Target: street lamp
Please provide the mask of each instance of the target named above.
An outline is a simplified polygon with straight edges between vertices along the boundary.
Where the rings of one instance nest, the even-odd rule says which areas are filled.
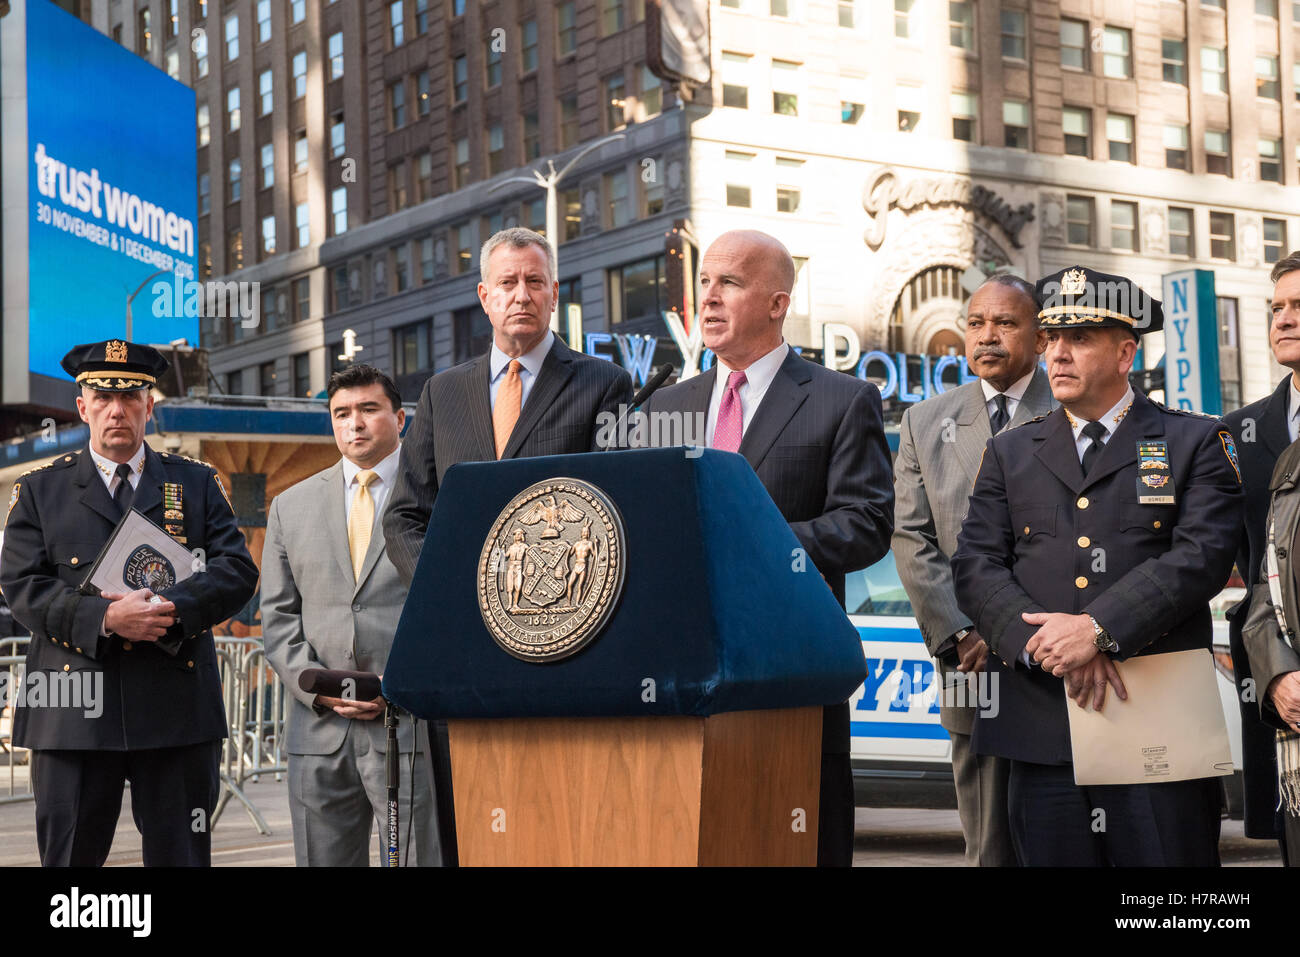
[[[557,186],[567,173],[587,154],[609,143],[626,138],[624,133],[615,133],[592,142],[579,151],[563,168],[557,171],[552,158],[545,161],[550,173],[544,176],[539,170],[531,170],[532,178],[521,176],[510,177],[490,187],[487,192],[491,193],[514,183],[525,183],[542,187],[546,192],[546,237],[556,262],[556,275],[552,278],[558,281],[558,229]],[[557,310],[552,313],[550,325],[553,331],[559,332],[559,314]]]
[[[170,270],[158,270],[145,279],[135,291],[127,298],[126,309],[126,323],[125,338],[128,342],[132,341],[133,326],[132,311],[132,300],[144,289],[146,285],[159,276],[167,274]]]

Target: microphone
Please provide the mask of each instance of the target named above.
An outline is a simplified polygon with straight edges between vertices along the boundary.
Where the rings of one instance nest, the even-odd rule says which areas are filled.
[[[301,672],[298,683],[301,690],[307,693],[358,701],[369,701],[381,696],[381,680],[378,674],[366,672],[312,668]]]
[[[667,379],[676,369],[670,362],[662,367],[656,375],[651,378],[633,398],[630,409],[635,409],[641,406]]]

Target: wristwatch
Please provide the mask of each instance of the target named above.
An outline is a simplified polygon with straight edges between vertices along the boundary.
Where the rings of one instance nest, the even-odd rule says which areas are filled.
[[[1114,652],[1118,650],[1119,646],[1107,630],[1102,627],[1090,614],[1089,618],[1092,623],[1095,633],[1095,644],[1098,650],[1102,652]]]
[[[954,645],[959,643],[972,632],[972,628],[967,627],[959,630],[953,634],[952,638]]]

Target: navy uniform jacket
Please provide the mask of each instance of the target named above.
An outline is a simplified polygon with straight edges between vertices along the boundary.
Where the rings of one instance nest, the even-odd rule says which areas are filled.
[[[26,680],[30,687],[35,673],[102,672],[102,713],[93,718],[77,707],[16,707],[13,738],[16,745],[32,749],[134,750],[177,746],[222,739],[227,732],[211,626],[236,614],[254,593],[258,572],[213,468],[190,458],[148,449],[132,506],[163,526],[163,482],[180,483],[187,549],[202,549],[206,569],[166,590],[165,597],[175,604],[179,620],[168,636],[184,637],[174,658],[147,643],[99,635],[108,600],[75,591],[121,517],[88,451],[68,454],[19,478],[7,519],[0,565],[0,584],[17,620],[31,631]]]
[[[1120,646],[1115,658],[1211,647],[1212,629],[1208,601],[1223,587],[1231,571],[1243,519],[1240,479],[1230,438],[1221,420],[1168,409],[1138,393],[1086,481],[1064,408],[992,438],[987,446],[952,562],[958,604],[989,643],[992,671],[998,674],[998,721],[976,720],[972,744],[979,752],[1042,764],[1070,763],[1071,755],[1063,680],[1019,660],[1028,640],[1039,628],[1020,619],[1023,612],[1090,613]],[[1175,504],[1139,504],[1138,439],[1166,442]]]

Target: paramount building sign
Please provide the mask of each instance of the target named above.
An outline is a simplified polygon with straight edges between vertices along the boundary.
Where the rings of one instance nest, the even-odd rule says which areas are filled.
[[[863,208],[872,221],[864,235],[864,240],[871,250],[878,250],[884,242],[889,209],[896,207],[906,212],[923,206],[936,207],[954,205],[979,212],[998,224],[1017,248],[1021,248],[1019,234],[1024,225],[1034,219],[1033,203],[1026,203],[1013,208],[992,190],[963,179],[915,179],[901,185],[893,168],[883,167],[870,174],[864,184],[862,200]]]

